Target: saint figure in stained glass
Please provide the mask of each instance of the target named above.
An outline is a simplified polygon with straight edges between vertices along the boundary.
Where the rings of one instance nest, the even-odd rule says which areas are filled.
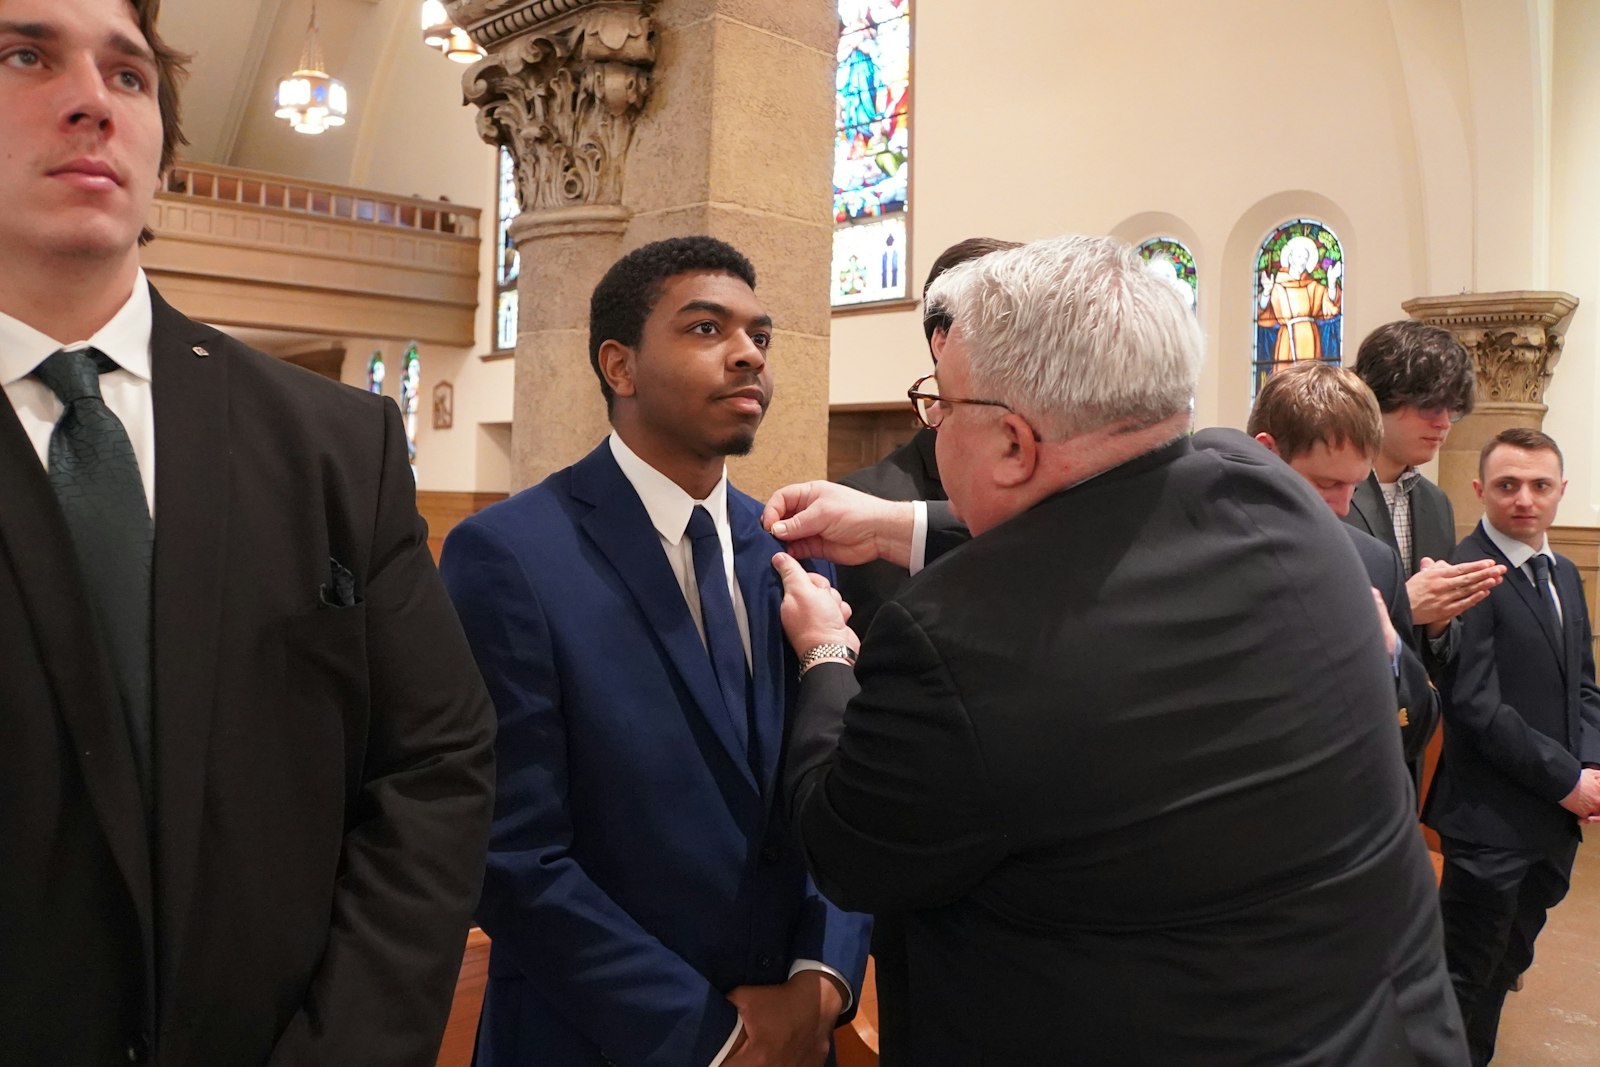
[[[1182,242],[1170,237],[1156,237],[1141,242],[1138,246],[1138,251],[1145,260],[1150,270],[1174,286],[1192,310],[1196,307],[1198,292],[1197,272],[1192,254]]]
[[[1257,335],[1254,382],[1256,389],[1272,371],[1296,362],[1318,360],[1338,365],[1341,358],[1344,260],[1342,247],[1336,236],[1321,223],[1310,219],[1296,219],[1277,228],[1261,245],[1256,265],[1255,293]]]
[[[369,360],[367,376],[367,387],[369,392],[381,395],[383,391],[383,385],[386,375],[386,368],[381,350],[375,350]]]
[[[512,350],[516,344],[518,320],[518,279],[520,271],[520,257],[510,233],[510,226],[520,212],[520,203],[516,182],[514,161],[509,150],[501,146],[498,155],[496,289],[494,337],[496,350]]]
[[[402,373],[399,384],[400,390],[400,406],[404,419],[410,462],[415,463],[420,387],[420,362],[417,345],[413,343],[407,347],[403,358]]]

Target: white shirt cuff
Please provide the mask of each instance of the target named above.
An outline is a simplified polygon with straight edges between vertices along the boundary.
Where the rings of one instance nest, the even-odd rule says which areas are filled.
[[[743,1030],[742,1018],[737,1021],[731,1034],[719,1052],[710,1063],[708,1067],[719,1067],[731,1052]]]
[[[914,576],[925,566],[926,544],[928,529],[927,506],[925,501],[912,501],[914,512],[913,529],[910,550],[909,573]]]
[[[841,1016],[848,1012],[854,1004],[853,994],[850,982],[837,970],[819,961],[804,959],[796,959],[789,970],[788,977],[792,978],[800,972],[813,970],[822,972],[835,980],[843,995],[842,1005],[840,1011]]]

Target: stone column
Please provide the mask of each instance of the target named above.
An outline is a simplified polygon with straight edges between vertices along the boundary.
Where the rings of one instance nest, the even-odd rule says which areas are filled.
[[[1540,429],[1547,407],[1542,400],[1560,356],[1565,328],[1579,300],[1571,294],[1547,291],[1512,291],[1415,298],[1401,305],[1412,318],[1449,329],[1467,349],[1476,370],[1476,401],[1474,411],[1453,428],[1439,457],[1439,483],[1450,498],[1456,514],[1458,539],[1471,530],[1482,511],[1472,487],[1481,446],[1500,431],[1515,426]]]
[[[606,432],[604,405],[588,359],[588,297],[608,266],[621,255],[630,214],[622,202],[623,171],[635,125],[650,95],[656,45],[647,2],[603,0],[456,0],[446,3],[451,15],[489,53],[463,75],[464,98],[479,108],[478,128],[485,141],[511,149],[523,211],[509,229],[520,256],[519,325],[515,359],[512,443],[512,490],[523,488],[584,455]]]
[[[838,24],[836,0],[455,0],[451,14],[491,53],[465,76],[468,101],[478,105],[485,139],[509,144],[517,157],[524,212],[513,232],[522,256],[520,332],[517,353],[513,480],[523,486],[582,455],[605,431],[603,404],[587,358],[587,297],[605,268],[625,250],[669,236],[706,232],[737,246],[754,261],[758,294],[777,324],[773,353],[776,395],[751,457],[730,463],[735,482],[758,497],[790,480],[825,476],[827,434],[833,87]]]

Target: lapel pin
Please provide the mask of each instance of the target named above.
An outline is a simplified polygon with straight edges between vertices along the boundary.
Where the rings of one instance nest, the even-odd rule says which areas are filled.
[[[206,348],[197,345],[192,348],[193,353],[198,357],[204,358],[208,356],[209,352]]]

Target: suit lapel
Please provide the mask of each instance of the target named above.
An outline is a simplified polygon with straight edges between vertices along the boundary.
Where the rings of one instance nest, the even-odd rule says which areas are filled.
[[[1449,502],[1437,487],[1419,483],[1410,494],[1413,531],[1413,554],[1418,565],[1422,557],[1446,558],[1457,540],[1452,518],[1440,504]]]
[[[1357,513],[1367,532],[1393,547],[1396,543],[1396,537],[1391,516],[1375,473],[1369,473],[1368,479],[1356,486],[1352,499],[1352,509]],[[1411,572],[1411,560],[1401,560],[1407,571]]]
[[[9,402],[0,403],[0,564],[8,558],[43,659],[40,666],[48,679],[72,742],[88,798],[131,896],[141,931],[147,961],[153,961],[154,930],[149,835],[127,730],[114,682],[102,653],[65,520],[38,456]]]
[[[761,764],[761,789],[764,796],[770,792],[776,773],[784,732],[784,634],[775,624],[783,590],[770,559],[782,546],[760,527],[760,505],[729,488],[729,515],[734,545],[735,571],[747,614],[751,643],[753,715]]]
[[[742,737],[743,730],[735,726],[724,703],[706,648],[695,626],[676,579],[662,551],[659,538],[638,495],[614,461],[608,442],[604,442],[572,468],[573,496],[594,508],[580,520],[581,527],[622,579],[660,641],[668,657],[689,690],[701,715],[750,787],[758,790]]]
[[[156,434],[156,495],[154,577],[154,725],[158,826],[156,849],[161,895],[161,940],[171,960],[181,942],[199,856],[207,752],[216,685],[215,680],[223,599],[228,507],[228,340],[176,312],[153,291],[152,376]],[[171,966],[162,968],[168,982],[174,974]]]

